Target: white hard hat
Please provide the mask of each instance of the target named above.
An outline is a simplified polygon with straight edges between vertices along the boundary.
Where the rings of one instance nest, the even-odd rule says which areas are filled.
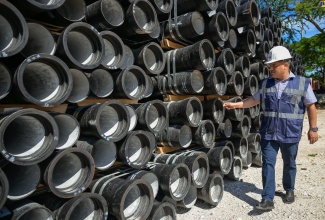
[[[282,46],[274,46],[269,52],[267,61],[264,63],[267,64],[282,60],[287,60],[292,58],[292,57],[289,51],[286,47]]]

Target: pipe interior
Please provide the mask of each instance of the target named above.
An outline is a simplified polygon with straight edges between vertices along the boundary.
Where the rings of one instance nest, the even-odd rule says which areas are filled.
[[[193,160],[192,173],[192,179],[196,184],[198,186],[203,186],[204,183],[205,185],[206,178],[209,172],[207,166],[208,168],[208,161],[204,158],[201,157],[194,161]]]
[[[200,58],[205,68],[209,68],[214,66],[214,50],[210,43],[206,42],[204,42],[202,43],[202,47],[199,51],[200,55]]]
[[[210,187],[209,192],[211,200],[215,203],[218,203],[221,199],[223,195],[223,192],[222,181],[219,177],[215,177],[214,179],[213,177],[211,184],[210,182]]]
[[[166,109],[159,103],[155,103],[151,105],[149,105],[149,107],[147,110],[147,122],[150,128],[157,132],[162,130],[165,127],[166,123]]]
[[[232,133],[232,125],[231,120],[227,119],[226,119],[224,123],[224,134],[226,137],[230,137]]]
[[[117,133],[120,133],[120,131],[123,127],[122,126],[122,114],[126,114],[123,112],[119,112],[118,109],[113,107],[113,106],[108,105],[104,107],[99,117],[99,127],[101,128],[102,132],[104,135],[109,137],[112,136],[116,136]]]
[[[34,208],[28,211],[21,216],[20,215],[19,220],[24,220],[37,219],[52,220],[54,219],[52,213],[50,212],[46,209],[42,207],[37,207],[39,208]]]
[[[49,135],[49,131],[47,130],[46,125],[45,119],[41,118],[31,115],[22,115],[12,120],[5,130],[4,135],[4,147],[8,153],[14,157],[19,160],[24,160],[37,159],[41,154],[47,147],[47,136]]]
[[[185,194],[188,187],[189,181],[185,168],[181,167],[177,167],[177,168],[173,170],[169,177],[169,184],[170,184],[169,188],[171,193],[175,198],[179,198],[184,196],[184,192]]]
[[[110,73],[107,71],[103,69],[96,69],[96,70],[92,72],[91,76],[89,78],[89,82],[90,90],[98,97],[103,98],[108,96],[113,92],[114,88],[114,82],[112,77]]]
[[[217,100],[214,101],[213,112],[213,116],[216,123],[221,123],[223,120],[225,115],[225,111],[223,106],[223,102],[217,99]]]
[[[237,35],[234,29],[230,29],[229,32],[229,38],[228,40],[231,47],[232,48],[236,48],[237,46],[238,38],[237,40]]]
[[[141,217],[146,211],[149,200],[146,190],[143,189],[143,187],[139,187],[139,185],[132,185],[127,194],[125,197],[124,203],[121,206],[123,210],[123,216],[127,219],[141,219]]]
[[[249,3],[251,4],[250,8],[251,16],[252,16],[251,18],[253,22],[254,25],[257,26],[259,22],[260,14],[259,9],[256,3],[254,2]]]
[[[46,5],[55,5],[62,1],[63,0],[32,0],[35,2]]]
[[[200,93],[204,88],[204,79],[202,74],[201,71],[195,70],[193,71],[192,72],[190,76],[191,82],[191,86],[195,93]]]
[[[108,23],[112,26],[115,27],[119,26],[124,22],[125,16],[124,10],[120,3],[117,1],[108,0],[104,0],[100,3],[102,3],[101,7],[102,7],[101,9],[103,16]]]
[[[150,148],[150,144],[148,138],[144,135],[140,134],[138,135],[134,135],[131,137],[127,148],[126,157],[128,157],[130,162],[134,164],[143,164],[145,159],[146,159],[150,150],[147,150]]]
[[[228,21],[231,26],[235,26],[237,22],[237,12],[235,4],[231,1],[228,1],[224,4],[226,4],[226,13],[228,20]]]
[[[230,170],[232,165],[232,153],[229,147],[224,147],[223,152],[222,150],[222,155],[220,160],[220,164],[223,171],[226,172]]]
[[[107,67],[113,67],[118,65],[121,60],[123,56],[123,52],[124,50],[122,42],[119,41],[119,40],[112,36],[106,35],[105,34],[102,36],[103,40],[105,49],[104,57],[102,61],[102,64]]]
[[[89,81],[85,74],[79,70],[75,69],[70,69],[70,73],[72,77],[73,81],[72,89],[70,94],[68,98],[66,99],[70,102],[75,103],[82,101],[87,98],[90,90],[90,86]]]
[[[6,95],[7,94],[8,94],[11,88],[11,77],[10,73],[6,67],[0,63],[0,95],[0,99]],[[0,34],[1,37],[1,33]],[[1,39],[0,41],[1,43]],[[1,32],[1,29],[0,31]]]
[[[59,69],[54,65],[49,64],[45,62],[40,62],[36,61],[28,64],[25,69],[23,75],[23,84],[26,90],[33,98],[42,102],[48,102],[57,99],[62,91],[62,76],[60,76]]]
[[[86,11],[86,5],[84,0],[66,0],[63,4],[62,6],[57,9],[56,9],[61,16],[66,19],[70,21],[80,21],[84,18]],[[82,45],[84,44],[79,44]]]
[[[130,125],[128,129],[128,131],[132,131],[135,127],[137,123],[137,115],[133,107],[129,106],[130,105],[125,105],[127,109],[130,116]]]
[[[133,14],[135,21],[140,29],[144,31],[145,32],[149,33],[153,31],[155,27],[157,20],[157,18],[155,12],[151,6],[145,1],[140,1],[136,3],[133,8]]]
[[[248,149],[248,145],[247,138],[241,138],[239,151],[240,151],[241,156],[246,156],[247,154]]]
[[[255,52],[256,44],[256,39],[254,35],[253,31],[249,31],[247,34],[247,40],[248,46],[250,53],[254,53]]]
[[[250,62],[249,57],[245,56],[244,55],[242,61],[242,66],[243,74],[246,78],[247,77],[250,75]]]
[[[71,116],[66,114],[58,114],[60,115],[53,116],[58,126],[59,136],[59,140],[56,149],[65,149],[72,146],[78,139],[80,134],[80,128],[79,124],[77,120]]]
[[[219,36],[222,41],[224,41],[228,40],[229,36],[229,27],[227,19],[224,15],[225,14],[219,14],[217,18],[217,21],[216,21],[218,25],[217,26],[217,31]]]
[[[256,77],[256,76],[253,75],[249,77],[249,82],[251,94],[254,94],[258,89],[258,81]]]
[[[127,94],[134,98],[138,98],[142,96],[145,90],[146,86],[145,81],[146,83],[145,76],[141,71],[134,69],[129,69],[129,71],[125,72],[124,78],[123,81],[124,88]]]
[[[71,212],[69,219],[77,219],[81,220],[92,219],[99,219],[103,218],[104,214],[102,209],[99,207],[98,206],[98,202],[91,198],[86,198],[82,200],[79,200],[78,205],[75,206]]]
[[[164,53],[155,45],[150,45],[145,49],[144,54],[144,61],[147,67],[150,70],[159,74],[163,70],[165,66],[164,59]]]
[[[235,67],[235,58],[233,52],[230,50],[226,50],[224,54],[224,57],[225,65],[224,65],[227,71],[228,72],[232,73],[234,71]]]
[[[214,70],[214,78],[216,82],[215,84],[215,88],[216,90],[219,95],[223,95],[226,91],[227,87],[226,81],[227,83],[227,79],[226,75],[222,69],[216,68]]]
[[[67,153],[63,155],[56,163],[53,169],[51,181],[54,186],[57,190],[61,192],[70,194],[77,193],[80,189],[81,186],[83,186],[88,175],[89,170],[87,160],[83,157],[86,157],[82,154],[71,152],[72,153]]]
[[[196,35],[198,36],[203,34],[203,32],[204,34],[205,24],[202,14],[197,11],[193,11],[195,12],[192,12],[191,20],[191,24]]]
[[[52,55],[55,53],[56,47],[56,43],[51,33],[43,26],[39,24],[35,23],[27,23],[29,32],[28,40],[26,45],[21,52],[25,57],[27,57],[34,54],[43,53]]]
[[[179,133],[179,143],[182,148],[186,148],[191,144],[192,140],[192,133],[190,127],[186,125],[184,125],[180,128]]]
[[[165,13],[169,13],[171,11],[173,4],[171,0],[154,0],[155,3],[157,7],[158,8],[163,12]]]
[[[234,73],[235,75],[234,84],[235,82],[235,90],[237,95],[242,95],[244,88],[244,83],[242,74],[239,72]]]
[[[250,129],[250,125],[249,118],[246,116],[245,115],[240,123],[242,132],[242,134],[245,138],[246,137],[248,136]]]
[[[194,125],[198,125],[200,122],[202,118],[202,111],[200,103],[196,100],[190,100],[187,106],[186,110],[186,114],[188,119],[190,123]]]
[[[6,168],[5,169],[5,173],[6,173],[9,184],[9,188],[8,197],[10,200],[19,200],[25,198],[36,190],[38,184],[39,184],[41,177],[41,171],[38,165],[23,166],[19,166],[13,165]]]
[[[215,130],[214,126],[212,122],[209,121],[203,125],[202,128],[201,133],[202,131],[201,136],[202,134],[202,139],[206,146],[210,146],[214,143],[215,137]]]
[[[94,146],[92,150],[92,156],[93,158],[97,169],[102,170],[106,169],[112,166],[116,160],[117,155],[116,146],[113,142],[109,142],[104,140],[98,140]]]
[[[184,198],[182,202],[183,202],[183,203],[186,208],[190,208],[193,207],[196,202],[197,198],[197,188],[193,186],[190,186],[190,188],[188,192]]]

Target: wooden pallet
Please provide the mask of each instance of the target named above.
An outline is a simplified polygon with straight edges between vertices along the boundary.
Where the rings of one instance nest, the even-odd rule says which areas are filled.
[[[166,95],[166,97],[164,99],[165,102],[170,101],[178,101],[183,100],[187,98],[196,97],[201,101],[210,100],[214,99],[219,98],[223,100],[227,100],[238,96],[230,95],[203,95],[199,96],[193,95]]]
[[[82,106],[98,103],[104,103],[110,100],[115,100],[120,102],[124,104],[137,104],[138,102],[138,100],[124,99],[120,99],[104,98],[88,98],[82,101],[77,103],[78,106]]]

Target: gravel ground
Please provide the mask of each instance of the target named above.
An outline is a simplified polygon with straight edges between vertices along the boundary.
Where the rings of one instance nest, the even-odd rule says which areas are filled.
[[[317,109],[318,116],[319,140],[313,145],[308,144],[307,131],[309,127],[307,116],[305,116],[303,134],[303,136],[299,146],[299,150],[297,160],[297,168],[296,187],[295,191],[296,201],[292,204],[285,204],[282,200],[285,192],[282,187],[282,164],[281,153],[278,154],[276,170],[276,179],[277,191],[274,202],[276,207],[272,211],[266,212],[261,211],[254,208],[255,204],[259,202],[261,198],[262,185],[261,178],[261,168],[252,166],[243,171],[240,181],[234,181],[224,178],[224,190],[223,197],[218,206],[214,207],[198,199],[192,209],[177,208],[177,219],[182,220],[200,219],[211,220],[223,220],[230,219],[243,220],[252,219],[256,220],[261,219],[309,219],[313,220],[318,219],[325,219],[325,160],[325,110]]]

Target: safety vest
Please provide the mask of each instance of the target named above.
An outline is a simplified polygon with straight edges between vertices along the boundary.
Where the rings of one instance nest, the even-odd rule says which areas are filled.
[[[275,80],[271,78],[263,80],[261,84],[260,91],[261,108],[263,113],[260,130],[261,138],[268,140],[277,140],[284,143],[295,143],[299,142],[301,137],[303,124],[304,115],[306,108],[303,102],[305,98],[305,96],[310,80],[307,78],[299,76],[288,78],[288,83],[279,100],[277,97],[277,90],[275,86]]]

